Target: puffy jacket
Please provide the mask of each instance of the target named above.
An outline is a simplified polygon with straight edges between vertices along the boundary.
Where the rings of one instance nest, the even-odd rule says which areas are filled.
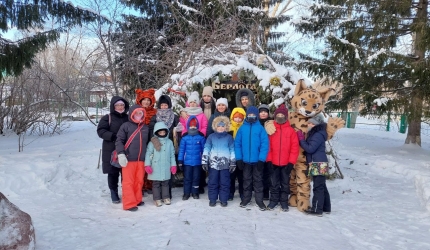
[[[214,130],[212,126],[213,122],[216,117],[222,116],[226,116],[228,119],[230,116],[231,111],[227,108],[225,112],[222,112],[222,113],[217,110],[215,110],[215,112],[210,118],[208,122],[207,130],[206,134],[207,138],[210,134],[214,133]]]
[[[114,167],[110,164],[111,154],[115,149],[115,143],[117,136],[118,131],[122,124],[128,121],[128,117],[127,113],[130,107],[128,101],[123,98],[119,96],[113,96],[110,102],[110,113],[102,117],[99,122],[97,128],[97,133],[99,137],[103,139],[102,148],[102,169],[104,174],[109,174],[118,173],[120,170],[120,168]],[[115,111],[114,104],[120,100],[124,101],[125,106],[125,110],[122,114]]]
[[[204,150],[202,158],[202,164],[208,164],[212,168],[217,170],[221,170],[228,169],[230,165],[235,165],[236,161],[235,156],[234,141],[232,136],[226,132],[219,133],[215,132],[209,135],[204,146]],[[215,130],[218,123],[222,120],[226,125],[226,131],[230,126],[228,117],[224,116],[220,116],[215,118],[212,124],[213,129]]]
[[[290,163],[295,164],[298,158],[299,152],[299,144],[297,135],[294,129],[290,125],[290,124],[287,120],[285,124],[280,124],[274,122],[275,129],[276,127],[276,132],[270,136],[269,135],[270,147],[269,152],[266,161],[271,161],[274,165],[279,166],[284,166]]]
[[[325,142],[328,136],[326,131],[326,127],[327,127],[326,123],[321,123],[310,130],[307,136],[307,140],[300,140],[300,145],[306,153],[306,157],[307,163],[316,162],[329,162],[325,150]]]
[[[200,166],[204,147],[206,140],[202,133],[200,132],[195,135],[191,135],[187,133],[184,134],[180,142],[178,157],[178,161],[183,162],[184,165],[191,166]],[[189,128],[189,123],[191,119],[195,119],[197,116],[190,116],[186,125],[187,128]],[[197,120],[197,128],[199,128],[199,123]]]
[[[147,147],[145,159],[146,159],[145,166],[151,166],[153,171],[152,174],[148,174],[148,179],[151,180],[162,181],[171,179],[170,168],[172,166],[176,166],[175,156],[175,152],[173,142],[167,137],[161,138],[162,137],[157,137],[161,144],[161,148],[158,152],[154,147],[152,141],[149,142]],[[157,131],[164,129],[168,130],[167,126],[162,122],[157,122],[154,127],[154,136],[156,136]]]
[[[243,123],[243,121],[240,123],[235,122],[233,118],[233,116],[237,113],[239,113],[243,115],[245,119],[246,115],[246,113],[244,109],[239,107],[236,107],[236,109],[235,107],[231,113],[230,118],[231,125],[230,130],[231,131],[233,132],[233,138],[235,138],[238,130]]]
[[[258,111],[256,107],[252,106],[247,109],[247,115],[252,109],[252,113],[257,114],[257,121],[253,123],[249,123],[246,118],[243,124],[239,129],[236,135],[235,142],[235,152],[236,160],[242,160],[246,163],[256,163],[259,161],[265,162],[266,160],[269,149],[269,141],[268,136],[263,126],[259,123],[258,118]]]
[[[139,124],[132,118],[134,113],[138,110],[141,110],[146,117],[146,110],[139,105],[133,105],[130,109],[129,121],[121,125],[117,135],[117,139],[115,145],[118,154],[123,153],[127,156],[128,161],[145,161],[146,146],[148,139],[148,127],[144,124],[144,120]],[[128,148],[124,149],[126,143],[129,138],[138,127],[141,126],[139,131],[132,140]]]

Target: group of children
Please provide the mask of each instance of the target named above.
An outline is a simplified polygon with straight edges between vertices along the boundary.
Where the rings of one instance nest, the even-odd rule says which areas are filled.
[[[276,132],[269,136],[264,128],[264,122],[271,119],[268,105],[249,106],[247,102],[249,98],[246,91],[241,97],[243,106],[234,108],[230,115],[228,111],[228,101],[224,98],[219,98],[209,119],[205,115],[204,110],[197,105],[198,99],[189,97],[187,108],[183,109],[180,119],[182,133],[176,161],[173,143],[169,136],[170,131],[163,120],[156,122],[153,128],[153,138],[148,141],[148,128],[143,122],[145,118],[145,110],[136,104],[130,108],[129,121],[121,126],[116,136],[116,148],[120,165],[123,167],[123,197],[124,209],[135,212],[138,206],[143,204],[141,187],[144,173],[148,173],[148,179],[153,181],[152,188],[155,206],[170,205],[169,181],[179,168],[184,174],[184,183],[182,200],[187,200],[191,197],[198,200],[202,181],[208,172],[208,190],[209,206],[214,207],[218,200],[223,208],[234,198],[236,178],[239,183],[240,207],[246,207],[251,201],[254,191],[255,202],[260,210],[274,210],[279,204],[282,211],[288,211],[288,203],[290,174],[299,155],[299,145],[310,153],[316,147],[321,151],[321,140],[318,138],[318,145],[310,138],[305,139],[303,133],[297,133],[288,123],[288,110],[283,104],[275,110],[273,118]],[[318,181],[319,196],[313,199],[319,199],[310,210],[309,214],[322,214],[324,200],[327,208],[330,201],[324,178]],[[267,207],[264,201],[268,197],[270,201]]]

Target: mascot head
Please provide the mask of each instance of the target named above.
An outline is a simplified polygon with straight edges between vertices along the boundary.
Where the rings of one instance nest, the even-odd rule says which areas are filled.
[[[291,101],[292,108],[298,113],[305,117],[313,117],[324,110],[326,103],[331,93],[331,89],[327,88],[322,89],[318,91],[307,87],[303,79],[298,81],[295,90],[295,94]]]

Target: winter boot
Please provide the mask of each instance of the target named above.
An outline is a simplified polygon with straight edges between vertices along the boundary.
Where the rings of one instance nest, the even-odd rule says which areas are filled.
[[[210,201],[209,204],[210,207],[215,207],[216,205],[216,201]]]
[[[274,202],[270,202],[268,206],[267,205],[267,210],[270,210],[271,211],[275,209],[278,204],[277,204]]]
[[[170,205],[171,204],[171,200],[169,198],[165,198],[167,199],[164,199],[164,204],[166,205]]]
[[[184,194],[182,198],[182,200],[188,200],[190,198],[190,194]]]
[[[112,203],[116,204],[120,203],[120,199],[118,193],[118,189],[112,190],[114,189],[110,189]]]
[[[322,217],[323,215],[322,211],[321,213],[319,213],[314,210],[306,210],[305,212],[306,214],[315,216]]]
[[[142,200],[141,202],[136,205],[138,206],[143,206],[145,204]]]
[[[234,193],[230,193],[229,196],[228,201],[232,201],[234,197]]]
[[[196,194],[192,194],[193,199],[199,199],[199,195],[197,192]]]
[[[199,187],[199,192],[200,194],[204,194],[205,192],[205,191],[204,187]]]
[[[130,211],[134,212],[138,210],[138,209],[137,205],[136,207],[133,207],[126,210]]]
[[[245,207],[251,203],[249,202],[245,203],[243,200],[240,204],[240,207],[245,208],[247,208]]]
[[[161,200],[155,200],[154,202],[157,207],[158,207],[162,206],[162,204]]]
[[[221,202],[221,207],[227,207],[228,203],[226,202]]]
[[[289,210],[288,203],[286,202],[281,202],[281,210],[284,212],[288,212]]]
[[[258,207],[260,211],[265,211],[267,208],[265,204],[263,203],[265,202],[260,201],[262,202],[256,202],[256,206]]]

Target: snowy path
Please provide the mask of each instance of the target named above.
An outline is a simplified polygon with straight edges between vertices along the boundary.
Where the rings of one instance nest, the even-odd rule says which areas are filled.
[[[342,130],[335,142],[341,161],[345,179],[327,182],[332,201],[332,213],[321,218],[307,216],[293,208],[287,213],[276,211],[261,212],[254,206],[245,209],[239,207],[238,193],[227,208],[208,206],[207,194],[202,195],[200,200],[181,201],[182,192],[180,188],[174,189],[172,205],[158,208],[152,204],[152,195],[144,198],[146,204],[135,213],[123,211],[121,205],[111,205],[106,183],[106,175],[102,175],[100,169],[96,169],[100,144],[94,128],[88,125],[80,125],[62,135],[37,139],[21,153],[15,152],[16,138],[10,137],[0,138],[0,190],[14,203],[32,216],[36,231],[37,249],[250,249],[430,249],[430,213],[421,202],[416,190],[416,173],[426,176],[430,174],[429,143],[413,155],[408,148],[402,147],[404,137],[393,134],[383,134],[373,131]],[[410,170],[411,175],[401,172]]]

